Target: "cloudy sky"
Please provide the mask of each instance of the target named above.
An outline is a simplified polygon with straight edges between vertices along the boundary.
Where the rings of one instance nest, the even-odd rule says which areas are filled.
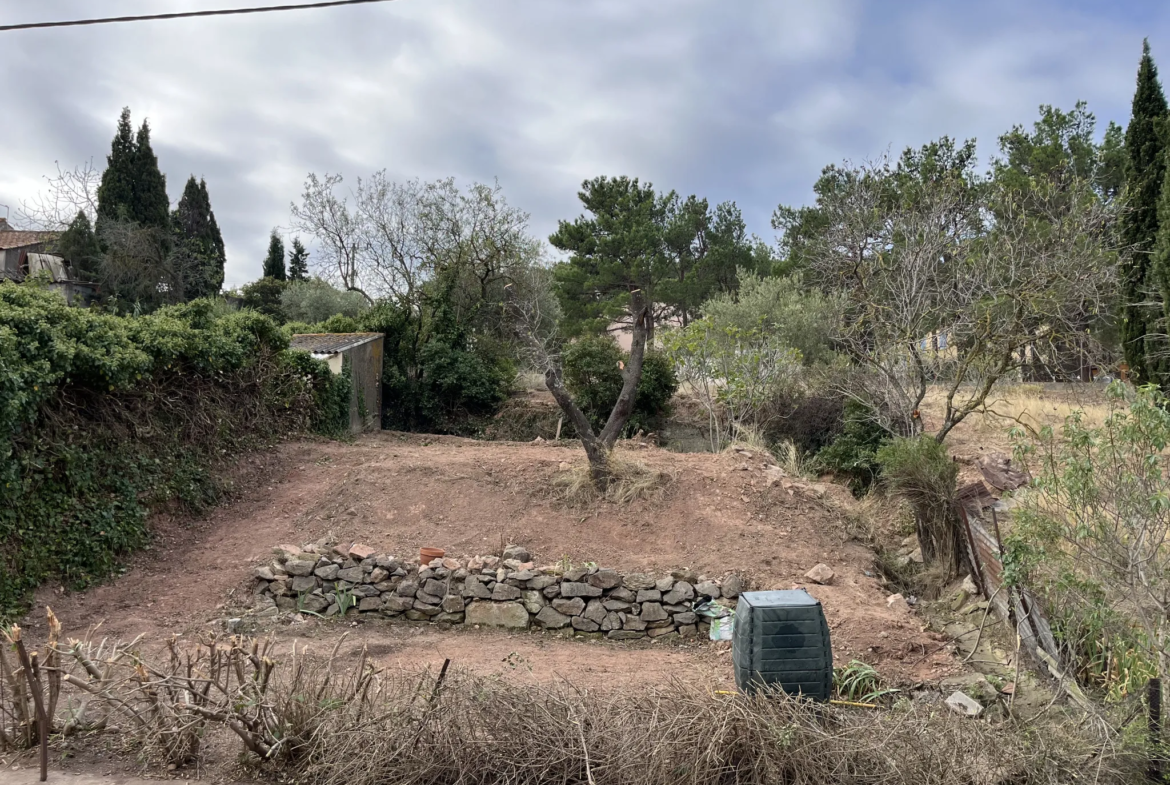
[[[509,201],[531,213],[533,230],[543,235],[579,212],[575,193],[582,179],[601,174],[629,174],[661,187],[739,203],[753,232],[772,241],[769,217],[777,203],[805,203],[819,170],[829,162],[870,157],[946,135],[978,138],[983,156],[992,153],[996,137],[1015,123],[1031,123],[1041,102],[1067,107],[1084,98],[1101,122],[1126,120],[1143,36],[1170,75],[1170,3],[1158,0],[821,0],[397,0],[388,3],[286,13],[0,33],[0,203],[15,210],[43,187],[43,175],[90,160],[103,165],[119,111],[131,106],[135,124],[149,117],[155,149],[175,200],[189,174],[205,177],[228,248],[227,286],[258,278],[269,229],[289,224],[289,209],[308,172],[338,172],[350,179],[384,168],[394,178],[455,176],[460,182],[499,180]],[[0,0],[0,23],[269,4],[266,0]]]

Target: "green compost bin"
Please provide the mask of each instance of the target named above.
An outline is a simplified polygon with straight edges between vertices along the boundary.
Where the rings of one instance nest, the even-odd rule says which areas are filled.
[[[781,590],[742,593],[737,604],[733,637],[733,661],[737,686],[741,692],[751,693],[763,688],[782,689],[788,693],[826,702],[831,696],[833,675],[832,652],[828,625],[819,601],[803,590]]]

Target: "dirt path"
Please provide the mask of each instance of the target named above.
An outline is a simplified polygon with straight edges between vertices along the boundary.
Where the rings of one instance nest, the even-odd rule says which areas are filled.
[[[237,468],[244,489],[234,502],[197,521],[158,516],[154,547],[133,560],[126,574],[114,582],[77,594],[45,588],[28,620],[33,634],[43,626],[43,605],[50,604],[73,636],[101,621],[98,635],[129,638],[141,633],[158,638],[177,632],[193,634],[222,618],[246,599],[252,567],[267,561],[275,544],[307,542],[329,534],[407,556],[423,545],[443,547],[453,556],[498,553],[507,542],[524,544],[541,563],[590,561],[624,570],[668,571],[681,566],[714,576],[737,570],[759,588],[791,588],[817,562],[826,563],[837,573],[832,585],[807,587],[826,607],[837,660],[863,659],[897,681],[929,680],[954,670],[953,660],[913,614],[886,607],[886,593],[872,575],[872,553],[849,538],[840,509],[848,492],[834,486],[823,499],[816,493],[767,486],[760,459],[731,455],[685,455],[650,449],[635,456],[652,467],[675,475],[662,499],[624,506],[568,507],[549,490],[563,462],[584,460],[579,448],[380,433],[353,443],[295,442],[247,460]],[[672,670],[674,656],[722,665],[709,645],[677,649],[588,643],[535,634],[499,638],[473,631],[420,629],[408,624],[361,624],[358,637],[390,646],[386,653],[404,663],[441,662],[444,655],[466,664],[499,662],[514,650],[540,675],[603,673],[607,678],[632,680]],[[311,624],[313,636],[334,636],[346,623]],[[281,635],[300,635],[303,631],[286,626]]]

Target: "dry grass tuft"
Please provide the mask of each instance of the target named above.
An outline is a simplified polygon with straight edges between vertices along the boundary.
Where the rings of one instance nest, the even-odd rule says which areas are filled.
[[[574,464],[567,470],[554,477],[553,482],[560,498],[573,505],[584,505],[601,501],[618,504],[627,504],[640,499],[660,500],[669,486],[676,478],[676,473],[651,468],[641,461],[627,457],[615,449],[608,458],[612,479],[604,493],[599,491],[592,482],[588,461],[582,461]]]

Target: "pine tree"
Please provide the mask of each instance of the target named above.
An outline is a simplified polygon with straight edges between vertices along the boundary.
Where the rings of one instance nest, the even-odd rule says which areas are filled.
[[[117,220],[129,220],[133,211],[136,147],[130,120],[130,110],[127,106],[122,111],[110,153],[107,158],[107,167],[103,173],[98,192],[97,222],[99,226],[106,221]]]
[[[150,141],[150,130],[148,122],[144,121],[138,131],[135,142],[134,165],[134,210],[131,218],[143,226],[165,228],[170,228],[170,205],[166,190],[165,176],[160,171],[157,158],[153,152]]]
[[[74,275],[78,280],[96,282],[100,275],[101,249],[93,228],[84,211],[79,211],[77,216],[65,231],[54,242],[53,251],[67,260],[72,266]]]
[[[220,290],[224,277],[225,252],[223,240],[212,209],[205,181],[196,181],[192,175],[187,182],[183,194],[172,217],[176,242],[200,262],[185,275],[184,294],[187,299],[212,295]]]
[[[1168,112],[1167,101],[1159,81],[1155,64],[1146,40],[1143,50],[1132,107],[1132,117],[1126,132],[1127,163],[1125,169],[1127,210],[1122,219],[1122,239],[1133,251],[1123,270],[1123,305],[1121,335],[1125,357],[1132,378],[1137,384],[1155,380],[1161,374],[1152,356],[1158,353],[1147,335],[1161,331],[1157,323],[1162,312],[1142,304],[1161,294],[1162,286],[1151,257],[1158,235],[1158,209],[1166,173],[1164,128]]]
[[[298,238],[294,238],[288,266],[288,278],[292,281],[303,281],[308,279],[308,271],[307,260],[309,253]]]
[[[263,277],[276,279],[282,281],[286,280],[285,253],[283,241],[278,232],[274,229],[271,234],[268,253],[263,265]]]

